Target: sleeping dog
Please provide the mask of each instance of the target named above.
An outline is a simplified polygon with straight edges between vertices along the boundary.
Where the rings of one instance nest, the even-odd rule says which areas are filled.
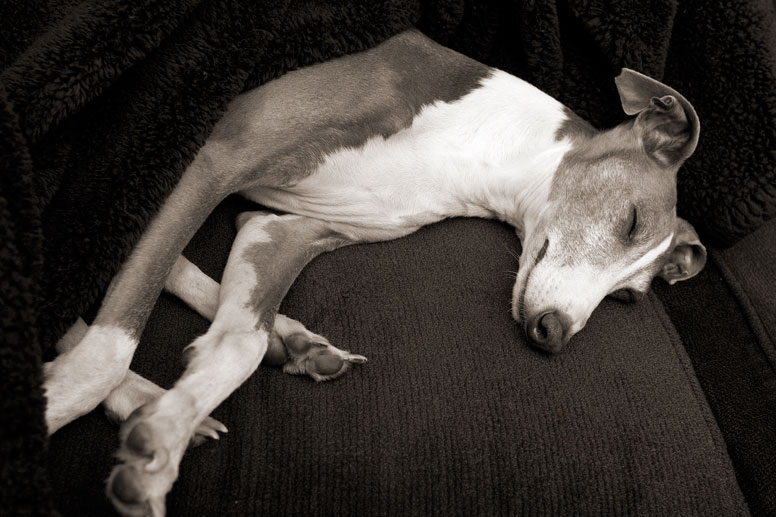
[[[121,420],[119,461],[108,480],[107,494],[124,515],[163,515],[165,497],[176,478],[181,457],[190,442],[226,429],[207,415],[252,374],[263,359],[321,380],[337,377],[365,357],[338,349],[294,320],[275,313],[285,293],[303,267],[318,254],[350,244],[394,239],[451,216],[497,218],[514,226],[523,243],[513,295],[513,315],[533,344],[548,352],[558,352],[583,325],[605,295],[639,298],[657,275],[672,283],[692,277],[704,266],[706,253],[691,225],[676,216],[676,171],[693,152],[699,138],[699,120],[689,101],[668,86],[627,68],[615,80],[627,121],[609,130],[596,130],[558,102],[526,82],[440,46],[411,29],[367,51],[292,72],[234,99],[114,280],[91,327],[80,322],[60,342],[61,355],[46,366],[47,422],[50,433],[104,402],[109,413]],[[207,333],[190,343],[186,372],[168,392],[128,370],[144,324],[164,285],[213,322]],[[214,207],[233,192],[286,214],[244,213],[237,220],[238,230],[220,286],[179,255]]]

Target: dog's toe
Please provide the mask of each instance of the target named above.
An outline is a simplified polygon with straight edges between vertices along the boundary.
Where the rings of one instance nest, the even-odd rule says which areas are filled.
[[[135,424],[126,435],[122,448],[119,452],[119,457],[130,463],[142,464],[144,471],[153,473],[158,472],[168,466],[170,455],[170,450],[176,446],[173,440],[165,441],[166,433],[175,428],[174,424],[167,419],[162,419],[153,423],[142,421]],[[170,432],[174,441],[175,434]]]
[[[115,467],[108,481],[107,495],[121,515],[164,515],[164,499],[178,475],[178,465],[191,437],[198,428],[195,423],[196,414],[191,397],[173,390],[150,403],[137,409],[122,427],[120,434],[122,443],[117,455],[121,463]],[[226,427],[212,419],[200,423],[214,433]]]
[[[153,457],[152,429],[146,422],[140,422],[131,430],[124,442],[128,450],[137,455],[145,457]]]
[[[114,497],[123,503],[130,505],[135,505],[146,501],[146,497],[142,486],[139,482],[133,467],[129,466],[119,466],[109,485],[109,490]]]
[[[333,353],[327,349],[320,349],[307,356],[310,363],[309,368],[316,373],[322,376],[327,376],[336,374],[341,370],[345,361],[341,354]]]
[[[132,466],[117,466],[108,481],[106,489],[106,493],[109,500],[111,500],[116,509],[121,515],[129,517],[137,517],[153,515],[151,506],[147,498],[143,485],[136,469]]]

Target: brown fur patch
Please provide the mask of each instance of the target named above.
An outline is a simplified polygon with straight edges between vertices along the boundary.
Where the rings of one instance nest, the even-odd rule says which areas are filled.
[[[138,341],[149,316],[163,287],[166,278],[184,247],[213,209],[226,196],[213,177],[203,170],[204,156],[199,155],[186,171],[178,184],[152,221],[133,251],[114,279],[104,299],[94,323],[121,328]]]
[[[409,126],[422,108],[437,101],[450,102],[457,100],[476,87],[492,71],[488,67],[433,42],[413,29],[396,36],[370,50],[292,72],[259,88],[242,95],[233,101],[224,117],[217,125],[211,137],[222,149],[221,158],[240,169],[241,176],[256,185],[275,187],[290,185],[312,173],[326,155],[345,147],[359,148],[370,138],[377,136],[387,137]]]
[[[251,264],[255,272],[255,286],[251,289],[250,299],[247,308],[254,312],[258,319],[257,327],[271,332],[277,309],[288,290],[305,265],[319,254],[335,249],[346,242],[341,235],[335,232],[323,221],[295,216],[282,217],[266,220],[262,228],[272,239],[268,242],[258,242],[247,247],[243,252],[241,257],[244,262]]]
[[[562,140],[565,138],[569,138],[573,140],[578,139],[582,139],[592,137],[597,131],[593,126],[570,109],[564,106],[563,109],[567,119],[557,130],[555,136],[556,140]]]

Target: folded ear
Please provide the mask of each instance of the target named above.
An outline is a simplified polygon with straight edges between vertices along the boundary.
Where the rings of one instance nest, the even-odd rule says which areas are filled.
[[[673,248],[658,275],[672,285],[679,281],[686,280],[698,274],[706,264],[707,253],[692,225],[683,219],[677,217],[674,239],[672,244]]]
[[[697,115],[691,104],[679,93],[658,81],[640,73],[624,67],[615,81],[625,113],[636,117],[634,128],[641,138],[645,151],[663,167],[677,167],[693,153],[697,145],[700,127]]]

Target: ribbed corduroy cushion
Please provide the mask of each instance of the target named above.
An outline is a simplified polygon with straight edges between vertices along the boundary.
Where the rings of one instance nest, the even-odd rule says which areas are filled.
[[[776,221],[771,221],[756,232],[741,241],[731,248],[714,252],[714,257],[728,282],[745,311],[765,353],[776,368]]]
[[[683,341],[724,436],[740,485],[754,515],[776,515],[776,487],[772,474],[776,465],[776,221],[772,221],[727,250],[710,249],[711,260],[698,278],[672,289],[658,288],[657,293],[667,308]]]
[[[731,515],[748,513],[724,447],[688,360],[660,303],[652,296],[635,306],[605,301],[564,353],[551,357],[530,349],[508,313],[515,261],[508,252],[518,245],[511,228],[491,221],[457,219],[428,227],[409,237],[387,243],[346,248],[317,258],[303,273],[287,297],[282,310],[335,343],[367,356],[369,361],[335,382],[320,384],[286,375],[276,368],[263,367],[213,414],[231,429],[227,436],[188,452],[182,464],[180,478],[168,499],[169,515],[253,515],[257,514],[394,515],[552,514]],[[97,411],[61,430],[50,441],[55,504],[65,516],[107,512],[101,489],[110,467],[116,432]],[[138,371],[168,385],[180,371],[180,349],[207,327],[204,321],[172,298],[164,296],[150,322],[135,363]],[[186,254],[216,277],[225,260],[235,208],[246,205],[229,199],[192,243]]]

